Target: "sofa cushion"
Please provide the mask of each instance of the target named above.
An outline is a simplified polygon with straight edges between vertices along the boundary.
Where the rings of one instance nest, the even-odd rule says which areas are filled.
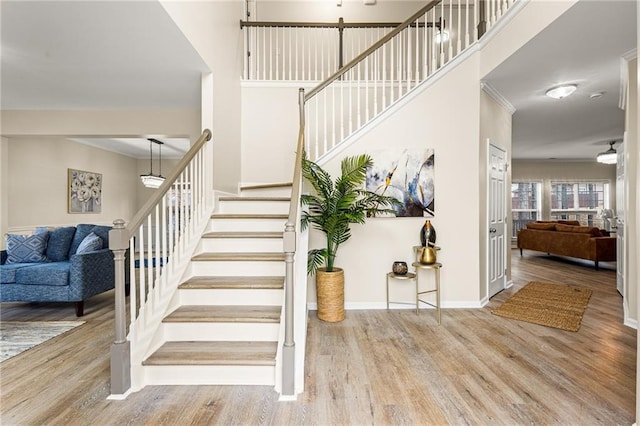
[[[61,227],[50,232],[49,240],[47,246],[46,255],[49,260],[54,262],[68,260],[69,256],[69,251],[73,237],[77,228],[73,227]]]
[[[69,257],[72,255],[76,254],[78,248],[86,236],[90,233],[92,229],[95,225],[89,224],[80,224],[76,226],[76,231],[73,237],[68,253]]]
[[[576,220],[559,220],[556,222],[560,224],[567,225],[580,226],[580,222]]]
[[[76,254],[81,254],[99,250],[103,248],[103,240],[97,235],[93,231],[85,237],[77,249]]]
[[[76,231],[71,244],[69,251],[69,256],[76,254],[77,250],[84,238],[92,232],[99,236],[103,241],[103,247],[108,247],[108,234],[111,227],[109,226],[105,226],[89,224],[80,224],[76,226]]]
[[[528,229],[545,230],[552,230],[550,231],[556,230],[556,223],[546,222],[531,222],[526,225]]]
[[[0,283],[5,284],[12,284],[16,283],[16,271],[22,268],[34,266],[34,263],[16,263],[14,264],[3,264],[0,268]]]
[[[62,262],[57,262],[34,265],[30,267],[26,268],[17,269],[16,274],[16,284],[32,284],[39,285],[62,286],[69,285],[69,278],[70,262],[66,261],[60,261]]]
[[[580,233],[589,234],[593,237],[600,237],[603,235],[597,227],[579,226],[567,225],[559,224],[555,226],[557,231],[564,232]]]
[[[47,258],[45,253],[49,236],[48,232],[44,233],[40,232],[29,236],[16,234],[7,234],[7,259],[6,263],[10,264],[21,263],[29,263],[46,262]]]
[[[109,244],[109,231],[113,228],[110,226],[95,225],[91,230],[91,232],[92,232],[101,238],[103,243],[102,247],[104,248],[108,248]]]
[[[567,225],[558,223],[556,226],[556,230],[562,232],[572,232],[575,225]]]
[[[579,233],[583,233],[588,234],[593,237],[601,237],[602,235],[599,229],[600,228],[595,227],[581,226],[575,226],[572,232]]]

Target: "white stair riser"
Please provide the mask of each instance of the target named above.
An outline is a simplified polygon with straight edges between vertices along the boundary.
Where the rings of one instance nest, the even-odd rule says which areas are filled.
[[[286,221],[286,219],[223,219],[214,217],[210,221],[205,232],[283,232]]]
[[[283,289],[181,289],[179,292],[179,300],[181,305],[258,305],[281,306],[283,302]]]
[[[231,201],[221,200],[218,207],[218,212],[225,213],[250,213],[248,214],[259,212],[262,214],[288,214],[290,202],[286,201]]]
[[[291,197],[291,186],[286,186],[284,187],[269,188],[251,189],[242,189],[241,196],[259,196],[282,197]]]
[[[187,365],[185,366],[143,366],[146,385],[262,385],[275,386],[275,366],[195,366]]]
[[[279,262],[245,261],[192,261],[187,276],[279,276],[285,275],[285,262]]]
[[[203,238],[196,249],[196,253],[229,252],[283,252],[283,238]]]
[[[166,322],[161,325],[163,331],[164,341],[277,341],[280,325],[279,323],[244,323],[240,322],[218,323],[178,323]]]

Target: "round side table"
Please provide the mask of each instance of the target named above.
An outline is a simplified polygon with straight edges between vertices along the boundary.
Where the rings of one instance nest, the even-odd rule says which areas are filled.
[[[398,302],[390,301],[389,296],[389,283],[390,279],[405,280],[413,280],[416,285],[416,293],[417,291],[416,274],[409,272],[403,275],[399,275],[392,272],[388,272],[386,280],[387,302],[387,310],[389,310],[390,303],[403,304],[412,304],[414,303],[402,302]],[[418,310],[418,306],[416,304],[416,314]]]
[[[418,312],[419,303],[421,302],[436,308],[438,324],[441,324],[440,292],[440,269],[443,265],[437,262],[432,264],[425,264],[418,262],[413,262],[412,265],[416,270],[416,312]],[[435,289],[419,291],[419,274],[420,270],[435,270]],[[427,294],[430,293],[435,293],[436,297],[436,304],[420,299],[420,295]]]

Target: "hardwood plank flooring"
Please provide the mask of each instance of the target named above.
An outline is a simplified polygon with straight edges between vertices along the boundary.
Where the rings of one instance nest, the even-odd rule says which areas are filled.
[[[636,330],[623,325],[622,299],[615,289],[615,272],[604,268],[596,272],[590,264],[528,253],[523,258],[514,250],[512,260],[514,286],[498,294],[483,309],[444,309],[441,326],[437,325],[434,311],[392,310],[348,311],[345,322],[334,324],[320,322],[313,311],[309,316],[305,392],[294,402],[278,402],[276,393],[269,387],[233,386],[149,386],[124,401],[109,401],[109,347],[113,338],[113,294],[109,292],[87,301],[86,324],[0,364],[0,424],[5,425],[161,425],[222,424],[244,425],[441,424],[569,424],[574,425],[631,424],[635,422]],[[591,287],[593,293],[578,332],[569,332],[494,316],[489,312],[528,282],[536,280]],[[4,321],[75,320],[71,304],[3,304],[0,317]]]

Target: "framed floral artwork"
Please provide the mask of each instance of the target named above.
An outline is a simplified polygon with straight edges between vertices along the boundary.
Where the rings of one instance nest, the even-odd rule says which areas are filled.
[[[68,213],[100,213],[102,202],[102,174],[72,169],[68,169]]]

